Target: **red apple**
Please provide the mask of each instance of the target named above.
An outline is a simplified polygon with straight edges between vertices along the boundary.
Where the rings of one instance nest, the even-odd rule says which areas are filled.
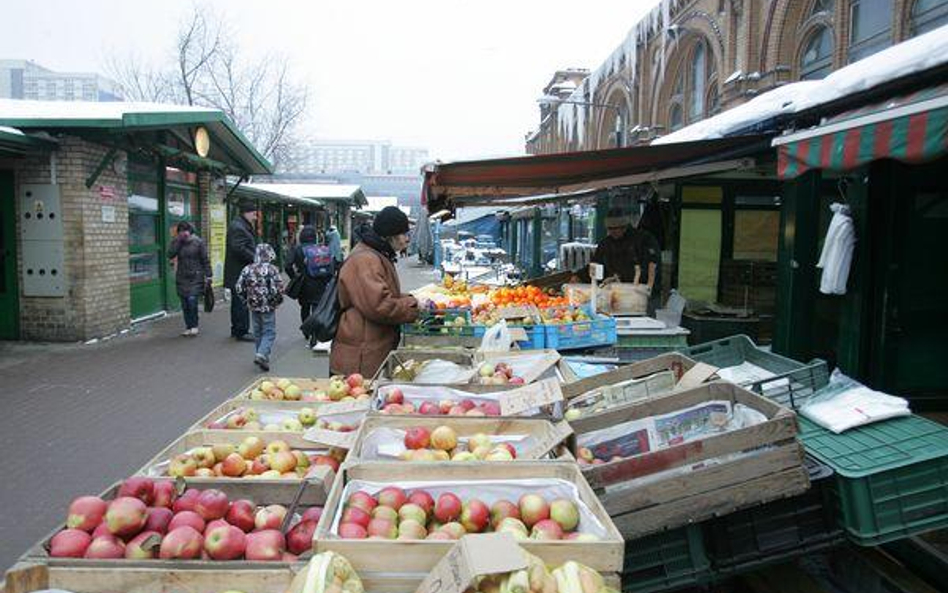
[[[255,516],[255,527],[257,531],[272,530],[279,530],[281,527],[287,513],[287,509],[281,505],[269,505],[258,510]]]
[[[204,549],[213,560],[234,560],[243,556],[246,544],[246,537],[243,531],[238,527],[226,523],[208,529],[204,537]]]
[[[93,531],[91,535],[93,539],[100,536],[105,535],[112,535],[108,528],[107,524],[103,522],[98,525]]]
[[[385,519],[397,523],[398,519],[398,511],[396,511],[390,507],[382,505],[380,505],[372,510],[371,517],[373,519]]]
[[[182,511],[194,511],[196,506],[197,500],[201,493],[201,490],[190,489],[187,490],[173,502],[172,508],[175,513],[178,513]]]
[[[440,408],[436,403],[429,401],[423,401],[418,410],[420,414],[425,415],[441,415]]]
[[[89,559],[116,559],[125,557],[125,545],[123,541],[113,536],[106,535],[94,538],[86,550],[83,557]]]
[[[467,533],[478,533],[484,530],[488,525],[490,521],[490,511],[486,504],[477,499],[470,499],[463,507],[460,520]]]
[[[390,486],[381,490],[378,495],[378,503],[381,505],[390,507],[397,511],[407,500],[407,496],[402,489],[394,486]]]
[[[420,506],[413,503],[407,503],[399,509],[398,514],[399,521],[403,522],[407,520],[414,520],[423,526],[427,524],[427,512]]]
[[[346,384],[352,389],[364,386],[364,379],[362,375],[358,373],[350,374],[346,379]]]
[[[199,533],[203,533],[206,527],[206,522],[199,514],[193,511],[183,511],[174,515],[167,527],[168,533],[184,526],[190,527]]]
[[[173,513],[170,508],[160,507],[149,507],[146,511],[146,522],[143,531],[152,531],[160,534],[164,534],[168,531],[168,527],[173,517]]]
[[[155,531],[145,530],[130,540],[125,548],[125,559],[150,559],[157,558],[162,537],[161,534]]]
[[[381,413],[386,414],[390,414],[395,415],[408,413],[403,410],[403,406],[400,404],[392,403],[388,403],[383,406]]]
[[[225,516],[225,520],[245,532],[251,532],[255,527],[255,520],[256,508],[254,504],[248,500],[242,499],[233,502]]]
[[[270,468],[283,473],[291,471],[295,469],[297,465],[297,460],[295,455],[290,451],[278,451],[275,453],[270,453]]]
[[[204,532],[204,536],[213,529],[230,526],[230,524],[224,519],[217,519],[207,522]]]
[[[122,536],[131,536],[141,531],[146,521],[146,504],[139,499],[131,497],[118,497],[110,504],[105,515],[105,522],[113,535]]]
[[[326,455],[318,455],[310,458],[312,466],[328,465],[333,471],[338,473],[340,466],[340,461],[332,456]]]
[[[350,506],[344,510],[341,519],[341,523],[354,523],[366,528],[373,517],[360,507],[354,506]]]
[[[374,507],[378,504],[374,497],[363,491],[358,491],[351,494],[347,502],[347,506],[357,506],[368,513],[370,513]]]
[[[246,472],[248,465],[247,461],[242,456],[235,452],[229,454],[221,463],[221,472],[224,476],[231,477],[237,477],[241,476]]]
[[[323,511],[323,507],[315,506],[306,509],[301,516],[301,521],[305,521],[310,520],[317,522],[320,520]]]
[[[461,500],[455,495],[451,493],[445,493],[440,495],[435,506],[434,513],[437,520],[442,523],[447,523],[455,520],[460,517],[462,506]]]
[[[562,539],[563,535],[563,530],[559,523],[551,519],[543,519],[534,524],[530,535],[531,539],[548,541],[553,539],[553,541]]]
[[[502,499],[495,502],[491,508],[491,525],[495,530],[497,527],[504,518],[511,517],[516,519],[520,519],[519,507],[511,501]]]
[[[426,514],[430,514],[434,508],[435,502],[431,495],[425,491],[414,491],[409,497],[408,502],[417,505],[423,509]]]
[[[166,534],[161,543],[159,553],[160,559],[195,559],[201,557],[203,548],[203,537],[200,532],[189,526],[185,525],[171,530]]]
[[[339,536],[344,539],[366,539],[368,535],[365,527],[359,524],[353,523],[342,523],[339,527]]]
[[[203,490],[198,498],[195,507],[195,511],[206,521],[223,518],[227,513],[229,506],[229,501],[227,495],[222,491],[215,489]]]
[[[394,387],[387,391],[384,402],[387,404],[402,404],[404,401],[404,395],[401,389],[397,387]]]
[[[517,452],[514,446],[509,442],[502,442],[498,443],[497,447],[501,447],[506,449],[510,454],[513,459],[517,459]]]
[[[578,507],[572,500],[560,498],[552,501],[550,505],[550,516],[552,520],[559,524],[563,531],[569,532],[575,530],[579,523],[580,517]]]
[[[176,498],[176,494],[174,482],[167,480],[161,480],[154,483],[154,497],[151,504],[155,507],[160,507],[171,508]]]
[[[246,535],[246,542],[245,559],[252,561],[277,561],[281,560],[286,547],[285,539],[282,533],[276,529],[267,529],[251,533]]]
[[[466,412],[476,408],[477,406],[473,400],[469,399],[462,399],[458,405]]]
[[[377,518],[371,520],[367,528],[367,532],[370,537],[374,536],[383,538],[384,539],[396,539],[398,532],[395,522],[385,519]]]
[[[108,503],[96,496],[82,496],[73,500],[69,507],[66,523],[67,528],[83,530],[83,531],[90,532],[101,523],[108,508]]]
[[[407,449],[414,450],[418,450],[428,448],[430,441],[430,434],[428,430],[422,427],[414,427],[407,430],[404,439],[404,444]]]
[[[124,480],[119,489],[116,497],[123,497],[127,496],[137,498],[147,505],[152,505],[154,498],[154,482],[151,478],[134,476]]]
[[[88,533],[82,530],[70,528],[57,533],[51,538],[49,555],[52,557],[59,557],[82,558],[93,540],[93,537]]]
[[[287,548],[291,553],[299,555],[311,549],[313,545],[313,537],[317,524],[314,520],[303,520],[288,531],[286,540],[287,544]]]
[[[259,475],[269,470],[270,468],[269,456],[265,455],[254,458],[250,464],[249,472],[255,475]],[[223,462],[221,465],[221,473],[223,476]]]
[[[530,493],[522,496],[519,501],[520,513],[521,519],[527,527],[531,527],[539,521],[549,518],[550,507],[544,498],[537,494]]]

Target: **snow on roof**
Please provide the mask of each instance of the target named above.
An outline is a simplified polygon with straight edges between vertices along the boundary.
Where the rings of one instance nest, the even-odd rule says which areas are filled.
[[[326,184],[290,183],[248,183],[243,185],[252,188],[297,198],[304,198],[321,200],[344,199],[352,199],[356,194],[361,193],[361,187],[357,185]]]
[[[379,211],[386,207],[393,206],[398,206],[398,198],[394,196],[367,196],[366,199],[368,203],[365,209],[372,211]]]
[[[751,125],[780,115],[798,113],[875,87],[884,83],[948,63],[948,24],[926,34],[907,40],[833,72],[821,80],[796,82],[779,87],[762,94],[746,103],[657,139],[651,144],[663,144],[719,138],[738,131]]]
[[[120,123],[125,115],[148,113],[223,113],[219,110],[214,108],[166,104],[125,102],[45,101],[10,99],[0,99],[0,119],[75,120],[114,120]]]
[[[23,132],[15,128],[4,126],[0,126],[0,133],[12,135],[24,136]]]

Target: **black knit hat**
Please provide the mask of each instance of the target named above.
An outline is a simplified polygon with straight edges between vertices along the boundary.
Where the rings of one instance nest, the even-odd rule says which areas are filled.
[[[407,215],[395,206],[389,206],[384,208],[375,216],[372,227],[376,234],[382,237],[391,237],[409,232],[409,221]]]
[[[253,212],[257,211],[257,205],[250,201],[241,201],[238,205],[238,209],[241,214],[249,212]]]

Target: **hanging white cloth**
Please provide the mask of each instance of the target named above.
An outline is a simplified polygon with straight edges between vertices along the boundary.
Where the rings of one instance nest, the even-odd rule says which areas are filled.
[[[836,203],[829,205],[834,214],[828,229],[819,261],[816,266],[822,269],[820,291],[825,294],[834,294],[841,295],[845,294],[856,239],[853,221],[849,213],[849,207],[843,204]]]

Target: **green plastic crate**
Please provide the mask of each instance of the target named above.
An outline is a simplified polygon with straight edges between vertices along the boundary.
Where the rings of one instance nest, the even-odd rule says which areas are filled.
[[[678,351],[696,361],[722,368],[736,366],[748,362],[771,372],[775,376],[741,386],[785,406],[796,409],[800,407],[819,389],[828,384],[829,374],[825,361],[816,359],[807,364],[758,348],[747,335],[738,335],[684,348]]]
[[[702,583],[711,579],[711,565],[705,550],[701,525],[689,525],[689,526],[658,533],[634,540],[626,541],[624,563],[621,577],[623,593],[649,593]]]
[[[850,540],[860,545],[876,545],[931,530],[948,526],[948,427],[915,415],[878,422],[835,434],[803,417],[799,417],[800,437],[808,453],[833,469],[837,475],[833,488],[839,519]]]

